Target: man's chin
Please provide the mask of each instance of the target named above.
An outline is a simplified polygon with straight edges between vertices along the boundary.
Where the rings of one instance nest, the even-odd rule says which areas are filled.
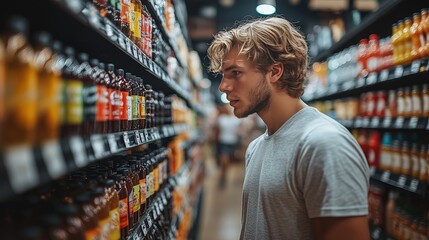
[[[237,108],[234,108],[234,112],[233,110],[234,115],[238,118],[244,118],[250,115],[250,113],[246,112],[239,111]]]

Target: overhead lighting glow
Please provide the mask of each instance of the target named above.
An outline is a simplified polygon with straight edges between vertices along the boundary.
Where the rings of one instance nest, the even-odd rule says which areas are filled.
[[[230,102],[228,101],[226,93],[222,93],[221,96],[221,101],[226,104]]]
[[[275,13],[276,11],[276,4],[275,0],[262,0],[258,1],[258,7],[257,5],[256,10],[259,14],[266,15],[270,15]]]

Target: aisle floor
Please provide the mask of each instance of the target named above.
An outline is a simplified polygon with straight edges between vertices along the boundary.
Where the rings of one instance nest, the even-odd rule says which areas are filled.
[[[228,170],[226,185],[222,189],[219,185],[220,172],[216,164],[214,159],[206,159],[206,176],[204,186],[204,198],[201,210],[201,218],[199,236],[198,240],[235,240],[239,239],[241,224],[241,201],[242,187],[244,175],[244,164],[241,162],[232,163]]]

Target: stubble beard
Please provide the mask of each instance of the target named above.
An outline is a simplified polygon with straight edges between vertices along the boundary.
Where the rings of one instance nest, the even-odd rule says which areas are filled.
[[[238,109],[234,109],[234,114],[239,118],[244,118],[254,113],[260,112],[261,111],[268,106],[269,103],[271,99],[271,92],[269,86],[266,81],[266,80],[263,76],[260,80],[259,84],[254,88],[249,91],[248,99],[250,100],[250,106],[245,110],[241,113],[236,110]]]

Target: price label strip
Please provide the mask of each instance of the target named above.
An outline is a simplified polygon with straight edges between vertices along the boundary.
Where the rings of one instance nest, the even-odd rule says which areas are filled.
[[[402,117],[398,117],[396,120],[395,124],[395,128],[404,128],[404,118]]]
[[[66,162],[65,161],[61,147],[58,141],[52,141],[45,143],[42,147],[42,158],[44,162],[49,174],[51,178],[56,179],[66,174],[67,170]]]
[[[381,71],[379,77],[379,81],[384,81],[388,80],[389,75],[389,71],[386,69],[385,69]]]
[[[135,136],[137,145],[141,145],[142,143],[142,141],[140,137],[140,133],[137,131],[135,131]]]
[[[126,148],[130,148],[131,146],[129,137],[127,132],[124,132],[123,134],[123,138],[125,145]]]
[[[145,135],[143,131],[139,133],[140,137],[140,138],[142,141],[142,143],[146,143],[147,141],[145,137]]]
[[[408,128],[413,129],[417,128],[418,122],[419,122],[419,118],[417,117],[411,117],[408,124]]]
[[[410,191],[414,192],[418,192],[417,191],[419,185],[419,181],[416,179],[412,179],[409,186],[410,190]]]
[[[397,66],[395,69],[394,76],[395,78],[399,78],[403,76],[404,69],[403,66]]]
[[[411,67],[411,73],[416,73],[420,72],[421,62],[420,60],[416,60],[412,62]]]
[[[84,142],[82,138],[77,136],[69,138],[69,143],[70,147],[73,157],[74,161],[77,167],[83,167],[87,165],[88,161],[88,157],[86,153],[86,150]]]
[[[105,152],[103,139],[101,135],[93,135],[95,136],[91,136],[91,143],[94,153],[95,160],[96,159],[98,159],[104,156],[106,152]]]
[[[402,175],[398,178],[398,179],[397,183],[400,188],[404,188],[406,181],[406,177]]]
[[[14,192],[17,193],[21,193],[39,184],[39,175],[32,150],[29,146],[19,146],[21,147],[16,147],[6,150],[4,157],[4,163],[9,177],[9,181]]]
[[[385,117],[387,118],[384,118],[383,122],[382,126],[383,124],[383,128],[389,128],[391,127],[392,119],[389,117]]]
[[[377,81],[377,73],[370,73],[367,78],[367,84],[375,84]]]
[[[117,153],[119,150],[118,145],[116,140],[116,136],[113,134],[109,134],[107,137],[108,142],[111,154],[112,153]]]
[[[386,171],[384,172],[383,172],[380,179],[384,182],[385,182],[387,183],[390,179],[390,172]]]

